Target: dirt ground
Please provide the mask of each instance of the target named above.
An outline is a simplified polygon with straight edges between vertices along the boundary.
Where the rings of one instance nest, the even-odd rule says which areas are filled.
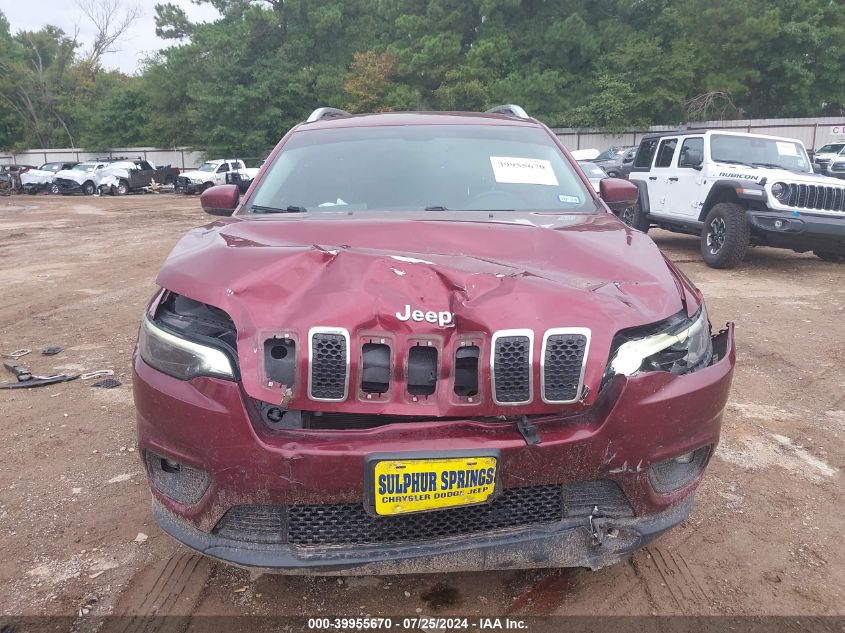
[[[845,615],[842,469],[845,456],[845,266],[825,263],[811,256],[764,248],[753,249],[744,265],[733,271],[711,270],[700,261],[697,238],[653,231],[656,242],[705,292],[713,325],[736,321],[738,364],[721,443],[697,498],[692,518],[625,562],[594,572],[581,569],[388,577],[329,578],[285,576],[258,576],[196,555],[161,533],[151,517],[147,487],[135,445],[130,359],[142,310],[154,290],[154,279],[165,256],[187,228],[207,222],[196,199],[164,195],[92,198],[40,196],[0,197],[0,352],[33,348],[21,362],[39,374],[113,369],[122,386],[108,391],[81,380],[32,390],[0,391],[0,553],[0,615],[66,615],[84,619],[103,614],[128,614],[443,615],[620,614]],[[65,348],[58,356],[41,356],[40,350],[53,344]]]

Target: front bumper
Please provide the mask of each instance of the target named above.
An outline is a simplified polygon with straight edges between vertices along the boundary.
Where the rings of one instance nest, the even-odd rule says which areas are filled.
[[[748,215],[754,233],[764,239],[766,244],[775,247],[792,249],[798,252],[816,251],[827,251],[845,254],[845,212],[838,216],[826,215],[813,215],[811,211],[806,212],[798,210],[796,216],[780,212],[760,211],[749,211]]]
[[[319,549],[246,543],[203,532],[172,514],[157,501],[153,501],[153,513],[161,528],[178,541],[204,554],[236,565],[285,572],[339,575],[358,575],[476,571],[495,569],[524,569],[542,567],[583,567],[598,569],[613,563],[650,542],[688,517],[693,508],[693,496],[688,497],[661,513],[640,518],[604,518],[564,520],[554,524],[417,543],[399,544],[388,548],[379,546],[337,547]]]
[[[161,374],[136,357],[134,383],[141,456],[149,451],[208,474],[208,487],[196,503],[181,503],[161,491],[151,479],[155,516],[162,528],[178,540],[206,554],[240,565],[295,572],[334,573],[383,573],[561,566],[601,567],[642,546],[688,516],[701,474],[665,495],[654,490],[649,475],[652,465],[700,448],[716,446],[734,368],[733,327],[717,337],[722,359],[709,367],[686,376],[655,373],[616,378],[586,415],[545,419],[535,422],[542,443],[528,445],[513,423],[460,420],[394,424],[364,430],[269,430],[251,417],[238,383],[202,377],[186,383]],[[617,518],[589,517],[564,517],[555,522],[476,532],[425,540],[367,545],[300,546],[287,543],[264,544],[219,536],[214,529],[233,505],[296,506],[364,503],[365,457],[378,452],[448,452],[458,450],[497,451],[503,489],[595,480],[613,480],[631,505],[633,516]]]

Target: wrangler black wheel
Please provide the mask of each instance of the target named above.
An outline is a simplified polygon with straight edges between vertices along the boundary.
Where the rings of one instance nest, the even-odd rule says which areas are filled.
[[[639,202],[636,202],[633,206],[623,209],[619,214],[619,218],[626,224],[637,230],[645,233],[648,232],[650,225],[648,214],[643,211]]]
[[[745,208],[738,204],[725,202],[714,205],[706,216],[701,237],[701,251],[704,259],[708,266],[719,269],[727,269],[736,267],[743,259],[747,251],[750,240],[750,229],[746,216]]]

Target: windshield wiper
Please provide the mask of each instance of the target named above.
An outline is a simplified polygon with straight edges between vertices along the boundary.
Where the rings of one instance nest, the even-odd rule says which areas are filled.
[[[424,208],[425,211],[450,211],[447,207],[439,205],[435,205],[437,206],[429,206]]]
[[[729,159],[716,159],[712,159],[716,162],[721,162],[721,163],[741,165],[751,167],[755,165],[746,163],[741,161]]]
[[[751,166],[758,166],[775,169],[781,169],[790,170],[782,165],[775,164],[773,163],[755,162]]]
[[[257,205],[252,205],[249,210],[254,213],[263,213],[267,214],[272,213],[307,213],[307,208],[300,206],[290,205],[285,208],[279,208]]]

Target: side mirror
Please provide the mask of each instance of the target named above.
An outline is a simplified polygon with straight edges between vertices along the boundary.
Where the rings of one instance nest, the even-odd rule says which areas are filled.
[[[687,167],[697,169],[701,169],[703,161],[703,157],[700,151],[692,149],[688,149],[682,156],[679,162],[679,167]]]
[[[210,187],[201,194],[200,201],[203,209],[207,214],[218,216],[230,216],[238,206],[240,193],[237,185],[228,184]]]
[[[626,208],[636,203],[639,197],[639,190],[637,186],[626,180],[618,178],[604,178],[599,182],[600,196],[612,210],[618,210]]]

